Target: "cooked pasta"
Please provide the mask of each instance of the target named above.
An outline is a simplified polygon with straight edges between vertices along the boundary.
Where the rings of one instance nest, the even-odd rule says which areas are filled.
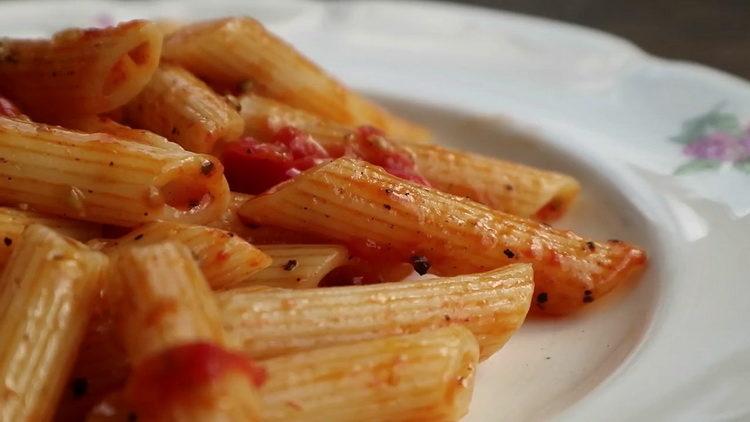
[[[32,224],[25,230],[6,267],[0,276],[0,337],[2,341],[0,348],[0,398],[0,421],[15,421],[50,420],[66,384],[93,308],[93,303],[99,290],[101,277],[107,262],[106,257],[41,225]]]
[[[242,286],[262,285],[272,287],[293,288],[310,288],[317,287],[321,280],[331,271],[347,262],[349,255],[345,247],[338,245],[292,244],[281,244],[279,245],[258,245],[259,249],[271,258],[270,265],[246,279]]]
[[[457,421],[467,412],[473,387],[478,356],[476,339],[463,327],[454,326],[416,334],[384,338],[347,345],[326,348],[269,359],[262,362],[268,373],[268,382],[261,387],[264,421],[359,421],[364,417],[372,421]]]
[[[470,198],[500,211],[525,217],[532,217],[544,221],[552,221],[565,213],[581,188],[574,178],[566,175],[431,144],[400,142],[398,146],[389,146],[393,148],[400,148],[401,153],[410,155],[419,171],[431,185],[445,192]],[[299,129],[309,134],[333,156],[343,155],[358,135],[356,130],[328,121],[306,112],[255,94],[249,94],[239,97],[240,112],[246,123],[246,133],[261,139],[270,139],[282,128],[289,126]]]
[[[84,134],[54,127],[0,117],[0,191],[0,203],[7,205],[26,206],[37,211],[84,220],[127,226],[160,219],[197,223],[207,222],[216,219],[224,210],[229,199],[229,190],[223,177],[221,164],[215,158],[183,151],[175,151],[145,146],[101,134]]]
[[[168,222],[153,222],[142,226],[132,231],[124,237],[106,243],[102,250],[108,253],[116,253],[129,247],[169,241],[180,242],[188,247],[192,255],[196,260],[204,276],[211,287],[215,289],[229,288],[239,284],[270,265],[272,261],[270,257],[254,246],[230,232],[204,226],[190,225]]]
[[[167,139],[152,132],[145,130],[135,129],[117,122],[107,117],[99,116],[86,116],[80,117],[70,118],[60,121],[64,127],[88,133],[104,133],[120,139],[131,141],[141,144],[171,150],[182,150],[179,144],[172,142]]]
[[[432,186],[447,193],[472,199],[500,211],[524,217],[531,217],[543,221],[551,221],[560,217],[568,210],[580,189],[579,183],[573,178],[564,174],[542,170],[523,165],[435,145],[428,145],[413,143],[406,146],[413,153],[419,170]]]
[[[535,308],[554,314],[568,313],[604,295],[645,265],[646,257],[642,250],[622,242],[596,242],[526,219],[492,210],[478,203],[408,182],[390,175],[380,169],[357,160],[343,158],[311,170],[280,186],[274,192],[259,196],[247,202],[240,210],[240,215],[250,221],[281,226],[290,229],[309,232],[346,243],[355,251],[391,256],[395,259],[408,260],[412,257],[427,257],[435,274],[447,275],[485,271],[512,263],[525,262],[534,264],[535,285]]]
[[[234,88],[250,80],[254,91],[343,124],[356,125],[372,125],[380,128],[395,137],[421,141],[427,140],[430,136],[426,129],[396,117],[340,84],[287,44],[266,30],[260,23],[250,18],[230,18],[188,25],[173,33],[166,41],[163,54],[167,61],[177,63],[199,76],[221,86]]]
[[[18,243],[24,230],[29,226],[33,224],[40,224],[54,229],[59,233],[72,238],[85,241],[102,235],[102,231],[99,225],[73,220],[66,219],[44,214],[4,207],[0,207],[0,235],[2,242],[0,245],[0,270],[2,269],[14,248]]]
[[[33,117],[43,119],[70,116],[86,116],[110,111],[124,104],[135,96],[150,79],[159,62],[162,44],[162,36],[155,24],[145,21],[131,21],[111,28],[62,31],[49,40],[28,40],[0,39],[0,92],[12,99],[27,113]]]
[[[126,398],[139,414],[147,420],[174,421],[228,421],[232,420],[259,421],[259,404],[254,381],[248,378],[242,365],[243,358],[229,353],[224,348],[232,343],[221,327],[219,311],[209,287],[187,247],[177,243],[162,243],[125,249],[117,255],[114,270],[122,292],[117,298],[117,317],[121,335],[129,359],[135,366],[125,390]]]
[[[187,24],[171,21],[131,21],[107,28],[63,31],[46,40],[0,39],[0,406],[0,422],[9,421],[332,421],[458,421],[468,412],[478,363],[491,357],[520,329],[530,310],[556,315],[569,314],[609,293],[645,266],[646,252],[617,239],[600,243],[545,224],[569,211],[581,185],[571,176],[432,144],[427,129],[394,115],[340,83],[252,18],[237,17]]]
[[[432,279],[421,281],[302,290],[277,290],[245,291],[241,288],[218,293],[218,301],[222,312],[225,329],[241,343],[241,349],[255,358],[265,358],[300,351],[399,334],[419,332],[428,329],[457,324],[467,327],[478,339],[482,359],[487,357],[502,346],[523,321],[530,306],[533,291],[532,270],[529,264],[515,264],[488,273]]]
[[[124,107],[124,118],[134,126],[152,131],[180,144],[187,150],[200,153],[210,153],[218,143],[238,138],[243,132],[244,122],[235,109],[189,72],[177,66],[163,64],[156,71],[148,84],[138,95]]]

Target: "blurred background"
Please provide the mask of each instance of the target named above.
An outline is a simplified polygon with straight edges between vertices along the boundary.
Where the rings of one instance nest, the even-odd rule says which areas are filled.
[[[750,0],[460,0],[455,3],[471,4],[560,20],[600,29],[626,38],[653,54],[669,58],[693,61],[721,69],[750,80]]]

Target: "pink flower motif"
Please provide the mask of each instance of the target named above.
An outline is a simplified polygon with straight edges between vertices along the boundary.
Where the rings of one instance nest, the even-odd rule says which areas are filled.
[[[741,138],[738,138],[730,134],[720,132],[716,132],[705,136],[685,146],[683,152],[687,155],[697,159],[721,161],[727,161],[731,162],[750,158],[750,132]]]

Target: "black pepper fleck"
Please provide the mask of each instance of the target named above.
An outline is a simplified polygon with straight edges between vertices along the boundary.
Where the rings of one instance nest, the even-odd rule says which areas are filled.
[[[585,243],[587,244],[586,245],[589,250],[593,252],[594,251],[596,250],[596,247],[594,243],[595,242],[589,241]]]
[[[12,245],[13,241],[12,239],[8,237],[4,237],[4,242],[5,246],[10,247]]]
[[[538,294],[536,298],[537,303],[542,304],[547,302],[548,300],[548,293],[544,292],[542,292]]]
[[[215,167],[214,163],[211,161],[206,160],[208,161],[203,162],[201,166],[201,173],[206,176],[210,175],[213,171]]]
[[[449,321],[447,322],[451,321],[451,317],[450,316],[446,314],[445,316],[444,314],[444,316],[445,321]]]
[[[511,250],[509,249],[505,249],[503,252],[506,257],[510,259],[514,258],[515,257],[515,253]]]
[[[111,167],[115,164],[114,163],[113,161],[110,161],[108,165]]]
[[[415,255],[411,257],[411,263],[415,271],[420,275],[424,275],[430,270],[431,264],[427,257]]]
[[[78,377],[73,379],[71,383],[71,387],[72,393],[74,398],[79,398],[83,396],[87,393],[88,389],[88,382],[86,378]]]
[[[284,264],[282,268],[286,271],[290,271],[294,269],[297,265],[298,264],[297,260],[293,259],[290,259]]]
[[[391,210],[392,206],[391,208],[391,205],[387,204],[383,204],[383,207],[387,210]]]
[[[137,240],[135,241],[142,239],[144,235],[142,234],[137,234],[139,235],[135,236],[134,240]]]

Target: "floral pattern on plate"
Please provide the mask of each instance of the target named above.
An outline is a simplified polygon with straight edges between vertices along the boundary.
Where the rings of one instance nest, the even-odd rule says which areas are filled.
[[[682,153],[692,159],[673,170],[675,175],[687,174],[702,171],[719,169],[723,164],[730,165],[739,171],[750,174],[750,124],[743,128],[738,118],[735,114],[723,111],[724,105],[720,104],[705,113],[685,121],[679,134],[671,138],[672,141],[684,145]]]

